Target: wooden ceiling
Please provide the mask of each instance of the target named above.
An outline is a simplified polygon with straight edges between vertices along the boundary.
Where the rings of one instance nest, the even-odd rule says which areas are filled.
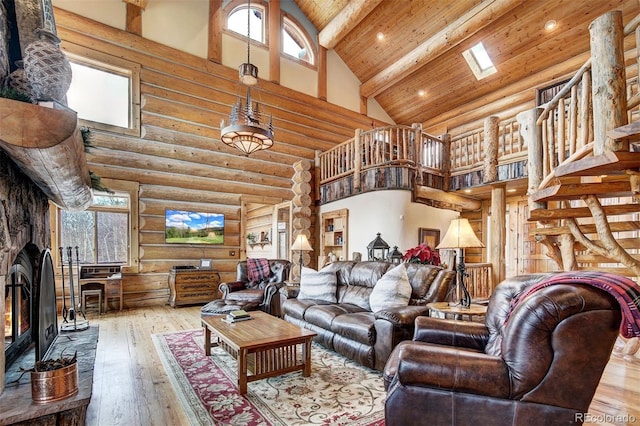
[[[427,127],[438,124],[436,118],[463,105],[475,103],[482,105],[483,98],[496,100],[533,87],[542,87],[554,79],[566,77],[566,68],[558,65],[589,51],[589,23],[609,10],[622,10],[625,24],[640,13],[638,0],[406,0],[293,0],[318,30],[320,44],[335,51],[362,83],[362,96],[373,97],[397,124],[421,123]],[[477,81],[461,53],[481,40],[499,72]],[[551,18],[557,22],[556,30],[546,32],[544,25]],[[385,36],[383,41],[378,41],[376,36],[381,31]],[[587,58],[583,59],[573,68],[574,72]],[[526,88],[516,83],[522,80],[527,82]],[[418,90],[425,90],[426,96],[418,96]]]

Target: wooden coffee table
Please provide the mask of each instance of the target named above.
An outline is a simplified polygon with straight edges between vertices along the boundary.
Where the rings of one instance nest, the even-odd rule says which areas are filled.
[[[211,339],[213,333],[217,339],[217,343],[236,359],[238,364],[238,387],[241,394],[246,394],[248,382],[296,371],[302,371],[304,377],[309,377],[311,373],[311,346],[312,340],[316,333],[299,327],[260,311],[251,311],[250,314],[253,319],[230,324],[223,321],[224,315],[208,316],[201,317],[204,333],[204,346],[206,355],[210,356],[212,344]],[[301,355],[298,354],[298,345],[301,345]]]

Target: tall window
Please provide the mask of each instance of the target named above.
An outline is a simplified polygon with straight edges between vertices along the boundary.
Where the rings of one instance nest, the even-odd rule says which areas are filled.
[[[130,200],[128,194],[116,194],[114,195],[94,195],[93,202],[88,210],[80,212],[60,211],[60,245],[64,247],[78,247],[79,263],[86,264],[117,263],[127,264],[129,259],[129,220]]]
[[[67,95],[68,106],[78,113],[78,118],[114,126],[129,128],[130,124],[130,76],[124,71],[118,72],[96,68],[81,63],[70,61],[73,76],[71,85]]]
[[[292,56],[297,59],[313,65],[315,60],[311,43],[309,42],[309,38],[295,22],[287,17],[283,17],[283,22],[282,35],[283,53]]]
[[[88,127],[124,134],[139,136],[140,130],[140,94],[139,85],[140,65],[102,53],[93,51],[77,51],[75,45],[70,45],[67,52],[72,70],[72,82],[67,94],[67,102],[69,107],[77,112],[79,119]]]
[[[257,5],[251,5],[251,13],[249,14],[250,32],[250,38],[261,43],[265,43],[266,38],[265,9],[264,7]],[[247,28],[248,19],[247,8],[248,6],[245,4],[234,9],[229,15],[227,19],[227,29],[246,37],[248,29]]]

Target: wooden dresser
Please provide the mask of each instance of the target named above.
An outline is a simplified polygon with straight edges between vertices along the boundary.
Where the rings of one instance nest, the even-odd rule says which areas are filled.
[[[207,303],[215,299],[219,298],[218,288],[220,283],[219,273],[214,269],[185,269],[181,270],[171,270],[169,276],[169,284],[170,292],[169,303],[172,308],[181,305]]]

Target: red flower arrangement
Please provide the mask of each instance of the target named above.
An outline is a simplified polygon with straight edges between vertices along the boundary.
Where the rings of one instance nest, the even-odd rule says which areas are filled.
[[[402,260],[409,263],[413,263],[428,264],[439,266],[441,263],[440,255],[437,251],[429,246],[425,243],[422,243],[417,246],[413,248],[407,250],[403,256]]]

